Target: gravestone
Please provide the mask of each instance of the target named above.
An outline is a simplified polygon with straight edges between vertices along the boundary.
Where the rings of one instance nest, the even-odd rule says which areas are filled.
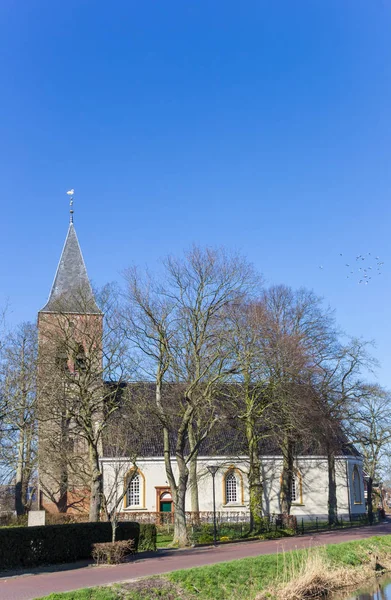
[[[28,512],[28,526],[40,526],[45,525],[45,511],[43,510],[32,510]]]

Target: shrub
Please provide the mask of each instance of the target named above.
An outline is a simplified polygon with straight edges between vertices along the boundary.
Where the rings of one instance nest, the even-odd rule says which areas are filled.
[[[0,516],[0,527],[14,527],[27,526],[28,518],[27,514],[23,515],[18,515],[18,516],[14,513],[5,513]]]
[[[157,545],[157,533],[156,526],[152,524],[140,524],[139,536],[138,543],[138,552],[156,551]]]
[[[51,513],[47,512],[46,515],[45,524],[48,525],[73,524],[74,523],[84,523],[88,522],[88,514],[84,513]]]
[[[97,564],[118,564],[123,562],[128,555],[134,553],[134,540],[127,540],[122,541],[98,543],[93,545],[92,556]]]
[[[214,539],[214,538],[212,535],[208,534],[202,534],[198,537],[197,542],[199,544],[208,544],[213,543]]]
[[[277,530],[272,530],[264,532],[259,535],[259,539],[269,540],[274,539],[280,539],[280,538],[293,536],[295,535],[295,531],[291,529],[279,529]]]
[[[68,562],[91,558],[93,544],[111,541],[112,535],[111,523],[106,522],[98,523],[83,523],[60,525],[51,525],[32,527],[19,527],[0,529],[0,569],[17,567],[34,566],[53,563]],[[116,533],[118,541],[134,539],[134,551],[149,549],[147,550],[156,550],[156,530],[154,525],[128,522],[119,522]]]

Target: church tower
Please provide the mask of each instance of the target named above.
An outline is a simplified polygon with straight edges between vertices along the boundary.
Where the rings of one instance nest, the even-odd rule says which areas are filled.
[[[71,210],[70,224],[48,301],[38,314],[38,349],[39,353],[38,370],[39,441],[38,450],[40,505],[51,512],[83,511],[87,509],[89,492],[89,473],[86,441],[78,424],[83,410],[83,395],[94,393],[102,384],[102,355],[103,315],[96,302],[89,279],[73,222],[73,210]]]

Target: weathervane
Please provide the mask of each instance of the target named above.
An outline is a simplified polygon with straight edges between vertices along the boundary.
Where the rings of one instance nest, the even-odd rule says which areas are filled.
[[[73,202],[74,190],[72,187],[72,189],[66,192],[69,197],[70,195],[70,223],[73,223],[73,216],[74,212],[73,207]]]

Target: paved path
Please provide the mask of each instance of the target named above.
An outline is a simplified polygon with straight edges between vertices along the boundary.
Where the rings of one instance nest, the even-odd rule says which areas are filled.
[[[278,551],[302,548],[329,543],[337,543],[367,538],[376,535],[384,535],[391,534],[391,522],[371,527],[364,527],[284,539],[274,541],[255,541],[221,545],[217,547],[204,547],[181,550],[162,550],[150,557],[141,557],[121,565],[96,567],[84,562],[61,566],[46,569],[40,568],[35,574],[31,572],[11,577],[4,576],[0,578],[0,600],[30,600],[44,596],[54,592],[69,591],[82,588],[126,581],[147,576],[157,575],[180,569],[201,566],[248,557],[274,553]]]

